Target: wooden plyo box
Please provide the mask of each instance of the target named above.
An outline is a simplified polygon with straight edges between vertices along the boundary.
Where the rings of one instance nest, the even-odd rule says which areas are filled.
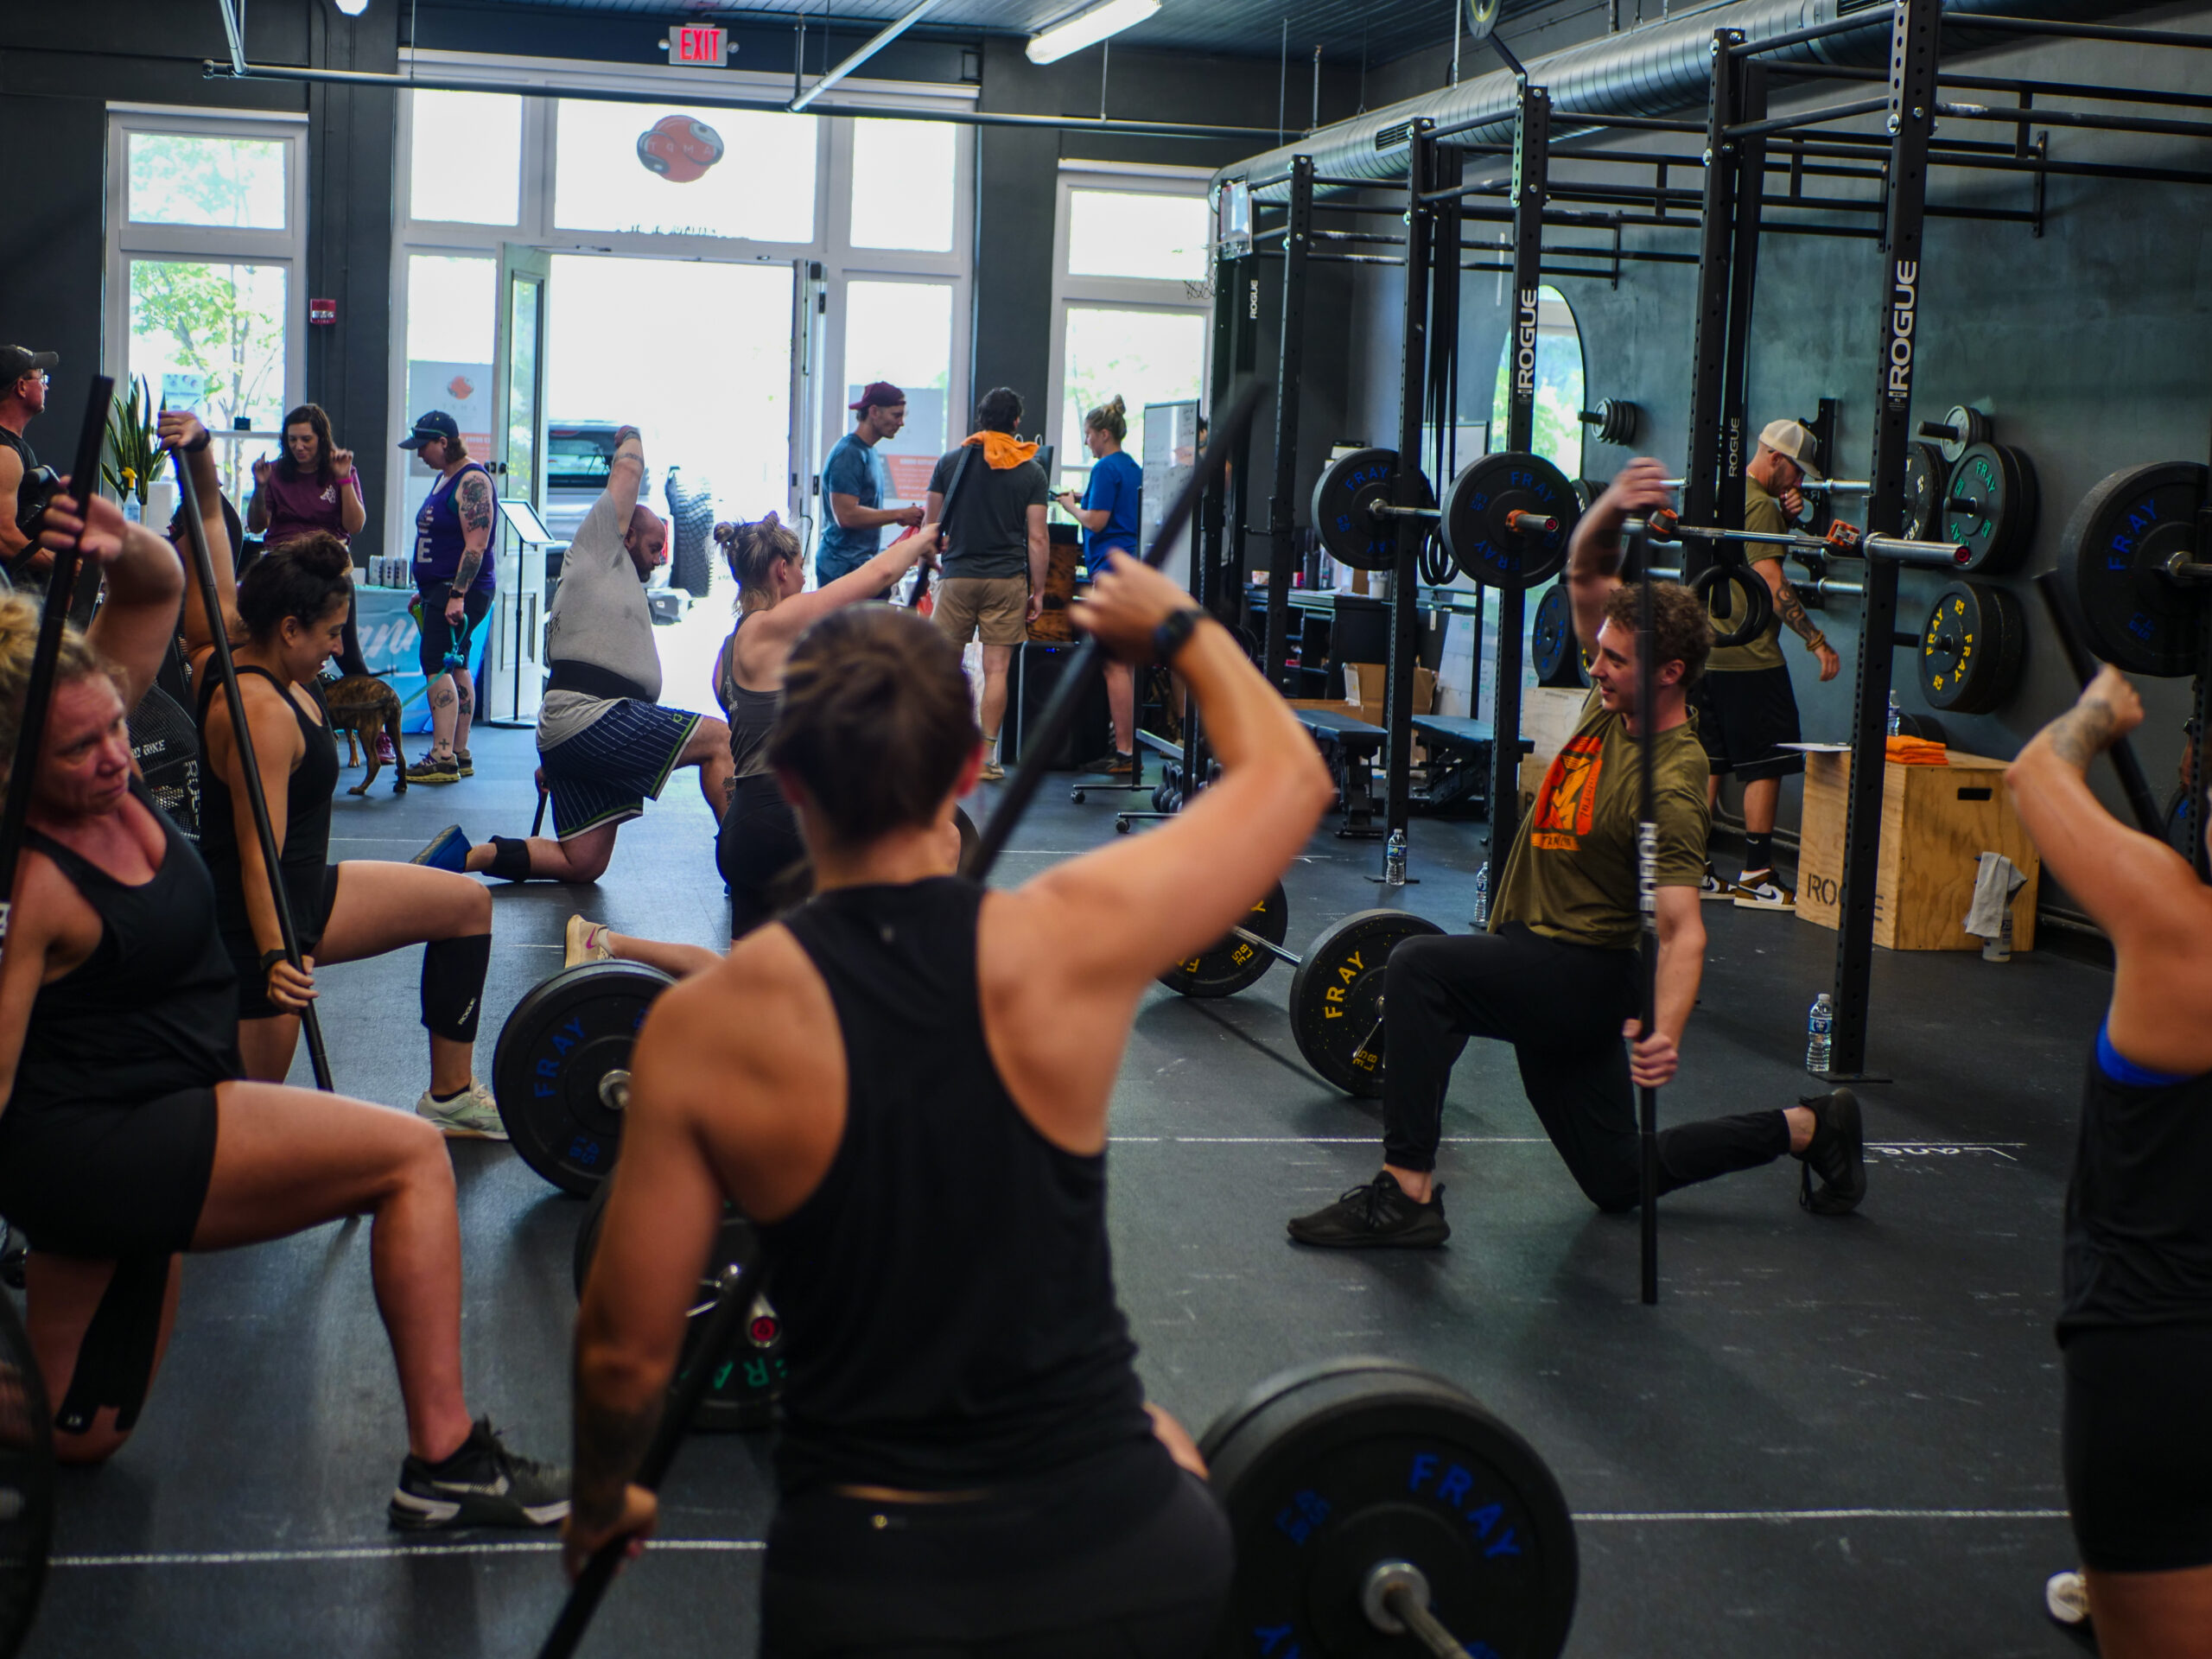
[[[2012,905],[2012,949],[2024,951],[2033,948],[2039,861],[2033,843],[2017,819],[2002,781],[2005,762],[1953,752],[1946,766],[1885,765],[1873,939],[1878,945],[1897,950],[1979,950],[1985,942],[1961,928],[1973,896],[1980,852],[1993,851],[2009,858],[2026,878]],[[1798,917],[1832,929],[1838,927],[1850,754],[1813,751],[1806,755],[1797,897]]]

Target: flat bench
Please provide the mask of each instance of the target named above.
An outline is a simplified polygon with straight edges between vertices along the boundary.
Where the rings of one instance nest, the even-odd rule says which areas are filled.
[[[1424,715],[1413,716],[1413,729],[1427,743],[1430,759],[1426,787],[1417,798],[1420,804],[1432,812],[1464,804],[1487,804],[1495,730],[1490,721],[1464,716]],[[1534,752],[1534,741],[1523,736],[1518,746],[1522,755]]]
[[[1292,712],[1313,735],[1338,783],[1341,819],[1336,834],[1342,837],[1375,839],[1383,833],[1376,821],[1376,803],[1372,786],[1372,769],[1389,737],[1385,728],[1334,710],[1300,709]]]

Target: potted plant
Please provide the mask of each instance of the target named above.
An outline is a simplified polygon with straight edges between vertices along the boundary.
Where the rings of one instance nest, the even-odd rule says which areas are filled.
[[[149,389],[143,377],[130,383],[127,394],[117,393],[108,412],[101,459],[102,482],[124,505],[127,517],[165,524],[174,508],[174,485],[160,476],[165,457],[153,426],[154,412]]]

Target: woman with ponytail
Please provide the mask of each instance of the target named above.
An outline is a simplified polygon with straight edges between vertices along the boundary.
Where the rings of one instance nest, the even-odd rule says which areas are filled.
[[[0,975],[0,1211],[27,1236],[26,1325],[55,1415],[55,1452],[64,1463],[103,1461],[126,1440],[163,1357],[179,1298],[178,1255],[270,1242],[341,1217],[373,1217],[368,1268],[397,1371],[409,1444],[388,1518],[406,1528],[550,1525],[566,1515],[567,1474],[507,1452],[486,1424],[474,1424],[461,1387],[460,1245],[453,1169],[440,1136],[425,1122],[371,1103],[245,1077],[234,1040],[238,988],[218,928],[218,891],[198,850],[162,814],[135,770],[124,715],[143,694],[175,639],[184,573],[170,544],[100,498],[84,506],[63,497],[47,515],[48,545],[70,541],[107,579],[108,601],[86,632],[66,630],[35,768]],[[40,620],[35,601],[0,597],[0,768],[13,768]],[[188,415],[163,415],[161,437],[186,453],[207,504],[217,499],[206,435]]]
[[[422,944],[421,1019],[429,1033],[430,1079],[415,1109],[451,1136],[506,1139],[490,1091],[473,1077],[473,1051],[492,938],[489,890],[461,874],[419,864],[375,861],[328,861],[332,800],[340,774],[337,749],[319,690],[319,669],[339,649],[352,594],[349,552],[336,537],[316,531],[270,550],[234,585],[228,545],[211,544],[219,593],[236,604],[232,651],[253,753],[279,854],[279,871],[304,963],[296,968],[288,960],[230,715],[196,587],[188,592],[184,627],[194,670],[203,754],[202,849],[216,885],[219,925],[238,978],[238,1039],[248,1076],[274,1082],[287,1076],[298,1038],[301,1013],[315,996],[313,964],[353,961]]]
[[[1086,531],[1085,567],[1095,575],[1115,551],[1138,556],[1143,469],[1121,448],[1128,432],[1124,401],[1117,395],[1106,404],[1090,410],[1085,416],[1084,437],[1094,461],[1083,500],[1078,504],[1072,491],[1061,491],[1058,501]],[[1133,670],[1125,663],[1109,659],[1105,675],[1115,733],[1115,753],[1084,766],[1081,770],[1112,777],[1129,777],[1134,773],[1135,691]]]
[[[812,876],[795,816],[768,761],[769,739],[782,703],[785,665],[795,641],[813,623],[850,605],[880,598],[935,545],[938,525],[925,523],[852,571],[813,591],[806,591],[804,552],[798,537],[772,512],[760,522],[717,524],[712,534],[739,586],[737,620],[717,659],[715,690],[728,722],[735,778],[717,837],[715,861],[729,889],[732,943],[810,893]],[[680,976],[721,959],[709,950],[630,938],[577,915],[568,924],[568,963],[611,957],[642,961]]]

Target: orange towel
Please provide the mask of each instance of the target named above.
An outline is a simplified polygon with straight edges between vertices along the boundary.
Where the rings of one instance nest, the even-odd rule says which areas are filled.
[[[1007,434],[992,430],[982,430],[964,438],[963,446],[981,446],[987,464],[992,470],[1007,470],[1034,457],[1040,447],[1036,443],[1021,442]]]
[[[1886,759],[1889,762],[1901,765],[1947,766],[1948,760],[1945,745],[1932,741],[1905,735],[1896,735],[1886,738]]]

